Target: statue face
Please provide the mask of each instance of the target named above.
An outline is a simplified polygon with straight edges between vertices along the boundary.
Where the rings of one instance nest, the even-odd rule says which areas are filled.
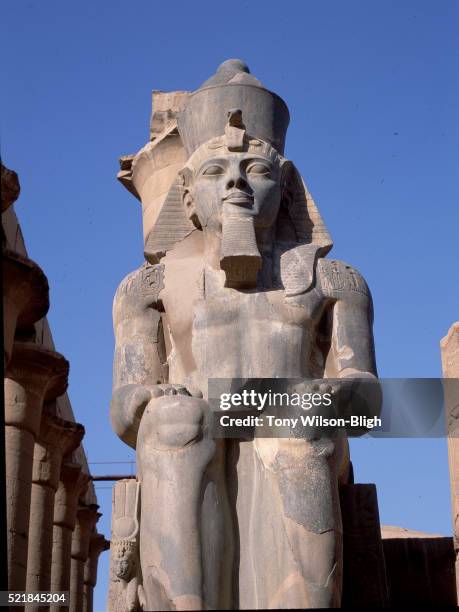
[[[281,197],[280,166],[268,158],[251,152],[236,153],[232,152],[223,156],[217,156],[207,159],[195,174],[193,183],[190,189],[191,201],[188,205],[190,215],[196,214],[202,227],[220,230],[223,217],[240,216],[252,218],[255,228],[267,228],[273,225],[278,215]]]
[[[125,579],[129,577],[132,569],[132,565],[128,559],[115,559],[114,564],[114,569],[115,573],[118,578]]]

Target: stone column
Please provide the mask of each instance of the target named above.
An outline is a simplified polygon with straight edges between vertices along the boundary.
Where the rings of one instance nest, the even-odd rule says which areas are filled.
[[[34,323],[46,315],[49,308],[49,289],[47,279],[40,267],[31,260],[7,249],[3,249],[3,319],[4,341],[4,367],[6,368],[11,358],[15,334],[18,328],[31,328]]]
[[[16,591],[25,590],[31,491],[34,444],[40,428],[43,401],[63,393],[67,385],[68,363],[61,355],[31,343],[15,343],[5,382],[5,444],[8,556],[8,589]]]
[[[54,500],[59,481],[62,457],[76,449],[85,433],[82,425],[64,420],[50,414],[44,413],[42,417],[39,436],[35,444],[34,451],[31,502],[31,511],[29,527],[29,537],[26,591],[49,591],[51,580],[51,564],[53,541],[53,528]]]
[[[449,468],[450,472],[451,494],[453,525],[453,537],[456,559],[455,563],[457,598],[459,602],[459,379],[459,322],[455,322],[451,327],[446,337],[441,340],[442,365],[444,377],[457,380],[445,382],[445,403],[448,437],[447,441],[448,445]]]
[[[346,608],[385,608],[389,606],[389,595],[387,583],[376,487],[374,484],[348,484],[340,486],[340,502],[343,525],[343,589],[341,607]]]
[[[88,486],[89,476],[83,472],[80,465],[73,463],[64,463],[61,469],[60,482],[55,496],[54,513],[53,542],[51,574],[51,591],[70,591],[71,550],[72,546],[72,533],[75,526],[79,498]],[[51,610],[57,610],[60,606],[51,606]]]
[[[110,542],[105,539],[104,535],[94,532],[90,535],[89,554],[84,566],[84,589],[83,612],[93,612],[93,591],[97,581],[97,571],[99,555],[110,548]]]
[[[94,504],[89,506],[79,506],[77,513],[77,518],[75,528],[72,536],[71,557],[70,602],[70,612],[81,612],[83,609],[84,593],[84,575],[85,563],[89,555],[89,551],[90,537],[101,514],[97,512],[98,506]]]

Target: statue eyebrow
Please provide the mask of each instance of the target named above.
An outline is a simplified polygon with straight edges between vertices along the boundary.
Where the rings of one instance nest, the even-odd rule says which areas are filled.
[[[203,169],[213,165],[221,165],[225,167],[226,167],[228,163],[226,159],[224,158],[211,158],[213,159],[209,159],[202,163],[200,167],[199,168],[198,173],[202,171]]]
[[[269,165],[272,165],[272,161],[270,159],[260,156],[256,156],[243,160],[242,161],[246,163],[254,162],[263,163],[263,162]]]
[[[272,168],[273,164],[274,163],[270,160],[262,156],[258,157],[255,156],[248,159],[245,159],[241,160],[240,165],[244,165],[247,167],[249,164],[254,163],[258,163],[263,164],[263,163],[270,168]]]

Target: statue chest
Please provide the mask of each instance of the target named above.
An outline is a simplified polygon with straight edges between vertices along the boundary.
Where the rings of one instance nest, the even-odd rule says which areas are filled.
[[[252,292],[244,292],[224,288],[194,303],[192,327],[192,351],[198,371],[207,377],[283,377],[306,376],[310,352],[315,339],[315,331],[322,309],[320,296],[312,291],[306,300],[303,295],[301,302],[286,300],[284,290]]]
[[[253,377],[257,378],[311,376],[311,354],[316,344],[316,331],[325,307],[325,298],[315,287],[303,295],[287,299],[283,290],[240,291],[223,287],[224,281],[218,275],[206,273],[197,265],[189,266],[187,274],[182,274],[180,286],[173,286],[166,282],[166,288],[162,295],[166,315],[164,325],[167,336],[169,373],[171,382],[186,384],[187,380],[204,391],[207,387],[207,378]]]

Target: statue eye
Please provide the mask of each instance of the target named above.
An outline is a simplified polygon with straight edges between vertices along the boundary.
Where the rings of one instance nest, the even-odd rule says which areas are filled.
[[[259,175],[269,175],[270,173],[270,168],[264,164],[259,163],[255,163],[253,164],[247,168],[247,172],[248,174]]]
[[[202,173],[202,175],[210,176],[214,176],[221,175],[224,173],[224,168],[218,165],[211,165],[206,168]]]

